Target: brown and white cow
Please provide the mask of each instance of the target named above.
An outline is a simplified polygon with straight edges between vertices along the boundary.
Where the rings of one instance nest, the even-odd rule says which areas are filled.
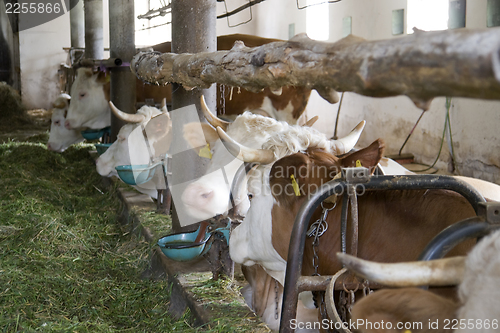
[[[477,333],[496,332],[500,331],[500,293],[496,287],[500,280],[500,231],[496,231],[480,241],[466,257],[448,258],[434,261],[397,264],[387,264],[371,263],[345,254],[339,257],[346,266],[361,276],[370,280],[375,280],[388,286],[405,285],[452,285],[459,284],[457,302],[436,295],[426,290],[410,287],[399,289],[386,289],[375,292],[357,302],[352,309],[352,321],[357,323],[355,332],[364,333],[393,332],[401,332],[411,328],[411,333],[434,332]],[[384,320],[386,330],[380,329],[380,324]],[[414,281],[413,276],[422,277]],[[373,326],[377,323],[378,330]]]
[[[295,216],[304,200],[322,184],[334,178],[342,167],[355,165],[358,160],[366,167],[373,167],[379,162],[384,150],[384,143],[379,139],[368,147],[339,158],[328,142],[318,139],[307,129],[295,129],[295,133],[272,135],[260,149],[250,149],[240,146],[219,130],[221,136],[231,150],[248,162],[256,160],[262,164],[249,176],[248,191],[251,198],[251,205],[242,224],[233,230],[230,241],[230,254],[234,261],[246,265],[261,264],[271,276],[283,284],[291,232]],[[474,211],[468,202],[458,194],[443,190],[421,190],[417,191],[384,191],[368,192],[359,197],[359,243],[358,256],[384,262],[393,262],[414,260],[431,239],[439,232],[451,224],[474,215]],[[340,250],[340,215],[341,199],[337,198],[337,207],[329,213],[327,220],[329,227],[319,241],[319,275],[334,275],[341,267],[340,261],[332,254]],[[314,274],[312,240],[308,238],[304,254],[303,275]],[[450,255],[463,254],[473,245],[469,242],[455,249]],[[296,195],[293,188],[292,174],[300,189],[300,196]],[[321,213],[319,209],[313,216],[312,221],[316,220]]]
[[[268,270],[284,271],[287,257],[292,224],[301,204],[322,184],[333,179],[339,172],[341,167],[354,166],[358,160],[366,167],[373,168],[381,159],[384,149],[383,140],[377,140],[368,147],[340,158],[331,152],[327,142],[321,141],[315,142],[307,128],[298,130],[290,137],[280,134],[269,138],[260,150],[246,149],[248,156],[258,156],[263,164],[249,177],[248,190],[253,199],[243,223],[235,229],[231,236],[230,249],[233,260],[245,264],[261,263]],[[423,248],[437,233],[453,223],[475,215],[471,206],[463,197],[450,191],[441,190],[379,191],[367,192],[358,198],[359,212],[359,257],[386,262],[393,262],[416,259]],[[319,274],[333,274],[342,267],[336,257],[331,255],[340,248],[339,226],[341,198],[337,198],[337,207],[328,214],[329,228],[320,240],[319,250],[320,256]],[[311,238],[306,243],[304,266],[304,274],[313,274]],[[300,196],[296,195],[292,189],[292,174],[300,188]],[[454,254],[463,253],[470,247],[470,243],[454,249]],[[315,221],[320,215],[320,208],[311,219]],[[244,147],[240,147],[240,157],[245,158]]]

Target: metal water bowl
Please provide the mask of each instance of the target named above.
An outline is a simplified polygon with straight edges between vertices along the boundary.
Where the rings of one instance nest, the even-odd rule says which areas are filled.
[[[207,243],[212,234],[208,231],[199,242],[195,242],[195,241],[200,231],[200,226],[197,231],[191,232],[174,234],[163,237],[158,240],[158,244],[164,255],[173,260],[178,261],[190,261],[206,253],[212,245]]]
[[[99,129],[92,129],[86,130],[81,132],[81,135],[87,140],[94,140],[99,139],[105,135],[106,134],[110,135],[111,131],[111,127],[105,127],[107,128]]]
[[[96,149],[98,154],[100,155],[104,154],[107,150],[112,144],[110,143],[98,143],[100,144],[95,144]]]
[[[147,182],[151,180],[155,174],[156,168],[161,162],[150,165],[146,164],[138,165],[124,165],[115,167],[119,176],[121,180],[127,184],[132,185],[139,185]]]

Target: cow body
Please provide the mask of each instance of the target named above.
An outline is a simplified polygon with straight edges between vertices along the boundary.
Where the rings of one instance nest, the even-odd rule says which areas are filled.
[[[73,144],[85,141],[79,130],[69,130],[64,126],[71,98],[68,94],[62,94],[54,101],[53,106],[51,120],[51,124],[48,143],[47,144],[47,149],[53,151],[61,153]]]

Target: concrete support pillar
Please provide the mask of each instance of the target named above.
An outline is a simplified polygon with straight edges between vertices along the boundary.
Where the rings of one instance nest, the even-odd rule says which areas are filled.
[[[85,48],[85,28],[84,21],[85,23],[84,8],[83,1],[77,1],[76,5],[70,10],[71,42],[71,47],[78,48]]]
[[[128,65],[135,54],[135,33],[134,0],[109,0],[109,18],[110,40],[110,58],[121,58],[125,66],[112,68],[111,77],[111,86],[110,97],[112,102],[121,110],[128,113],[135,113],[136,89],[136,76],[132,74]],[[111,141],[115,141],[118,133],[124,123],[112,114]]]
[[[217,50],[216,41],[216,0],[172,0],[172,52],[177,53],[182,53],[213,52]],[[200,120],[205,121],[200,109],[200,95],[204,95],[208,105],[211,110],[215,110],[216,102],[216,89],[215,85],[208,89],[203,90],[197,89],[186,91],[185,89],[174,84],[172,91],[172,106],[173,110],[195,104],[197,109]],[[195,154],[182,154],[172,161],[172,171],[174,175],[182,175],[181,179],[193,179],[199,176],[205,169],[206,159],[201,158]],[[182,135],[182,123],[179,127],[174,121],[173,126],[173,144],[177,147],[185,146],[185,149],[189,149]],[[177,212],[176,211],[176,203],[174,200],[174,205],[172,217],[174,231],[181,230]],[[189,227],[185,229],[193,229]]]
[[[84,0],[85,26],[85,58],[92,59],[103,59],[104,55],[103,32],[103,9],[102,0]]]

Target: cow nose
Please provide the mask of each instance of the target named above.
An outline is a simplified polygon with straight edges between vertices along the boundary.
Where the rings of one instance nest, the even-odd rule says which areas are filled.
[[[47,149],[51,151],[53,150],[53,148],[51,144],[52,143],[48,143],[47,145]]]
[[[69,120],[66,120],[64,124],[65,128],[67,129],[71,129],[71,126]]]
[[[203,207],[209,204],[214,197],[214,191],[211,189],[207,189],[197,184],[192,184],[187,187],[182,196],[182,200],[185,204],[196,207]]]

